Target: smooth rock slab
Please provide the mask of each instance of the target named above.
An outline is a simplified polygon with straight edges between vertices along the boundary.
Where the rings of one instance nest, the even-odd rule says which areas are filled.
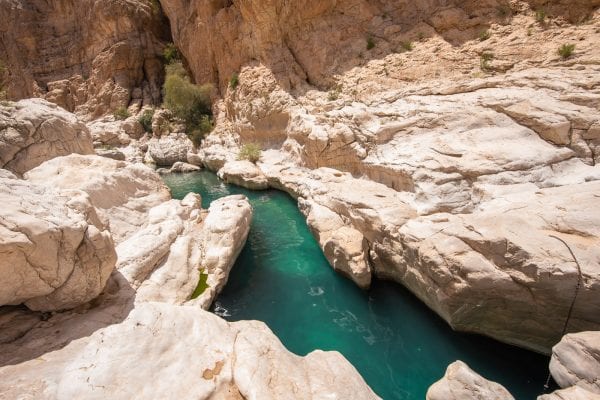
[[[0,205],[0,273],[2,280],[0,287],[0,305],[25,303],[31,310],[50,311],[72,308],[95,298],[103,289],[116,263],[116,253],[110,233],[100,221],[86,193],[75,190],[59,190],[9,177],[0,178]]]
[[[196,299],[190,301],[191,304],[197,304],[204,308],[208,309],[218,294],[223,288],[228,280],[229,274],[238,256],[245,244],[250,228],[253,213],[252,208],[247,198],[242,195],[233,195],[218,199],[212,202],[208,210],[208,214],[203,222],[200,245],[202,250],[202,258],[198,268],[208,275],[207,282],[209,287]]]
[[[559,343],[553,347],[552,356],[550,363],[550,370],[554,379],[561,387],[565,388],[576,385],[588,391],[596,393],[600,395],[600,331],[589,331],[570,334],[565,335]]]
[[[125,321],[99,330],[39,359],[0,368],[0,391],[8,396],[33,396],[46,399],[182,399],[246,399],[250,400],[289,399],[378,399],[356,371],[339,353],[315,351],[303,358],[288,352],[265,324],[257,321],[229,323],[218,317],[197,307],[176,306],[159,303],[144,303],[136,305]]]
[[[80,189],[87,193],[102,219],[110,223],[110,229],[116,243],[120,243],[130,236],[146,223],[149,210],[153,207],[171,199],[169,190],[158,175],[150,168],[144,165],[118,161],[98,156],[92,156],[70,155],[65,157],[55,158],[28,172],[26,177],[29,181],[61,188]]]
[[[457,361],[449,365],[443,378],[431,386],[427,392],[426,397],[427,400],[514,400],[514,398],[502,385],[487,380],[472,370],[463,361]]]
[[[0,168],[5,168],[19,175],[31,169],[52,158],[73,153],[90,154],[94,153],[91,136],[86,126],[73,114],[53,104],[41,99],[28,99],[6,105],[0,105]]]

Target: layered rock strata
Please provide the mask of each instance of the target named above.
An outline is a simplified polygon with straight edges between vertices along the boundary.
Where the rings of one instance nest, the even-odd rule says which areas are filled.
[[[5,0],[0,2],[0,60],[8,67],[8,95],[14,99],[42,96],[68,110],[96,117],[131,104],[137,106],[159,104],[163,73],[162,49],[169,36],[168,23],[164,22],[158,2],[135,0],[87,0],[79,1],[67,0],[35,1]]]

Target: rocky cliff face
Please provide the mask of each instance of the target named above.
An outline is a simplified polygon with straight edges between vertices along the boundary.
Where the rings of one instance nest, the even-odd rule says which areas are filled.
[[[305,83],[322,88],[336,86],[335,75],[343,74],[367,60],[405,51],[410,43],[425,37],[440,37],[447,43],[458,45],[475,38],[492,24],[506,24],[513,13],[530,7],[547,9],[569,20],[577,20],[587,17],[595,6],[600,5],[599,0],[585,0],[576,2],[556,1],[521,1],[487,0],[451,1],[433,0],[424,2],[364,0],[337,1],[333,0],[316,1],[308,0],[289,2],[278,0],[261,1],[199,0],[160,0],[171,23],[174,41],[184,54],[197,82],[216,82],[224,90],[232,75],[248,64],[259,63],[270,69],[284,88],[306,88]]]
[[[164,41],[169,40],[168,25],[162,18],[158,4],[152,1],[116,0],[90,1],[62,0],[40,1],[1,0],[0,5],[0,58],[8,68],[8,97],[15,99],[41,96],[71,111],[77,111],[95,117],[120,107],[127,107],[131,101],[139,105],[159,103],[162,74],[162,62],[160,58]]]

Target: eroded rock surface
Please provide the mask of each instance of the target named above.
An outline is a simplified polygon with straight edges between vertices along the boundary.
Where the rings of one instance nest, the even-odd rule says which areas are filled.
[[[166,136],[151,139],[148,143],[148,150],[147,154],[148,160],[159,166],[171,166],[177,162],[187,162],[189,153],[191,152],[193,147],[192,143],[184,133],[174,133]]]
[[[0,179],[0,204],[0,270],[3,277],[0,287],[0,305],[16,305],[24,303],[32,310],[53,311],[73,308],[96,298],[104,288],[116,262],[116,253],[110,233],[105,225],[101,223],[88,197],[84,192],[76,190],[61,190],[34,184],[4,174]]]
[[[72,114],[49,102],[39,99],[28,99],[13,103],[0,104],[0,167],[20,175],[49,159],[74,153],[85,154],[93,154],[92,140],[87,127]]]
[[[514,400],[514,397],[501,385],[487,380],[469,368],[466,364],[461,361],[457,361],[449,365],[443,378],[431,386],[427,392],[426,397],[427,400],[477,400],[481,399],[490,400]]]
[[[362,286],[368,286],[370,273],[401,282],[452,325],[455,329],[486,334],[500,340],[546,353],[559,339],[578,278],[577,266],[567,247],[553,236],[567,241],[581,265],[583,283],[570,325],[571,330],[599,330],[600,247],[599,216],[594,205],[600,195],[596,126],[600,118],[598,96],[592,88],[597,84],[597,66],[570,68],[523,69],[496,77],[411,85],[372,96],[326,100],[314,91],[293,99],[265,67],[249,67],[236,96],[223,101],[229,115],[205,141],[201,153],[208,168],[221,168],[233,162],[241,144],[253,139],[263,147],[263,155],[257,165],[270,186],[297,196],[310,225],[333,267],[351,277]],[[290,115],[286,123],[271,131],[264,129],[265,117],[280,115],[282,108]],[[547,84],[548,80],[562,83],[558,86]]]
[[[550,370],[554,379],[561,387],[566,388],[573,386],[577,386],[590,392],[595,393],[600,396],[600,331],[589,331],[565,335],[559,343],[553,347],[552,356],[550,364]]]
[[[0,369],[0,389],[7,398],[26,395],[52,399],[75,398],[153,399],[157,398],[204,399],[312,399],[333,398],[378,399],[353,367],[338,353],[316,351],[304,357],[299,357],[288,352],[265,324],[256,321],[229,323],[212,314],[195,307],[175,306],[159,303],[144,303],[136,306],[124,321],[98,330],[90,336],[71,341],[62,349],[45,355],[42,362],[33,359]],[[140,358],[146,361],[140,365]]]
[[[163,75],[162,50],[169,36],[157,4],[150,1],[132,0],[84,0],[80,1],[60,0],[12,0],[0,2],[0,56],[9,71],[8,97],[17,99],[35,96],[42,96],[68,110],[96,117],[133,103],[138,107],[144,104],[152,105],[160,102],[160,89]]]
[[[148,212],[151,208],[170,199],[170,194],[169,190],[156,173],[150,168],[141,164],[134,164],[122,161],[118,161],[98,156],[92,156],[70,155],[65,157],[55,158],[28,172],[25,176],[29,181],[67,189],[80,189],[88,194],[100,217],[110,224],[110,229],[117,245],[130,236],[146,223]]]
[[[227,182],[253,190],[260,190],[268,188],[268,184],[267,179],[259,168],[252,162],[244,160],[232,161],[226,163],[217,173],[220,178]]]

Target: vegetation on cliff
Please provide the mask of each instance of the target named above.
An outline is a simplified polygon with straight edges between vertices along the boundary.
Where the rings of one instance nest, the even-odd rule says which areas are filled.
[[[163,103],[164,107],[170,110],[176,118],[180,119],[185,125],[186,129],[186,133],[192,142],[198,147],[205,135],[212,131],[213,127],[212,114],[211,92],[213,88],[211,84],[207,84],[199,86],[192,83],[189,76],[180,61],[175,61],[166,66],[166,77],[163,89],[164,93]]]

